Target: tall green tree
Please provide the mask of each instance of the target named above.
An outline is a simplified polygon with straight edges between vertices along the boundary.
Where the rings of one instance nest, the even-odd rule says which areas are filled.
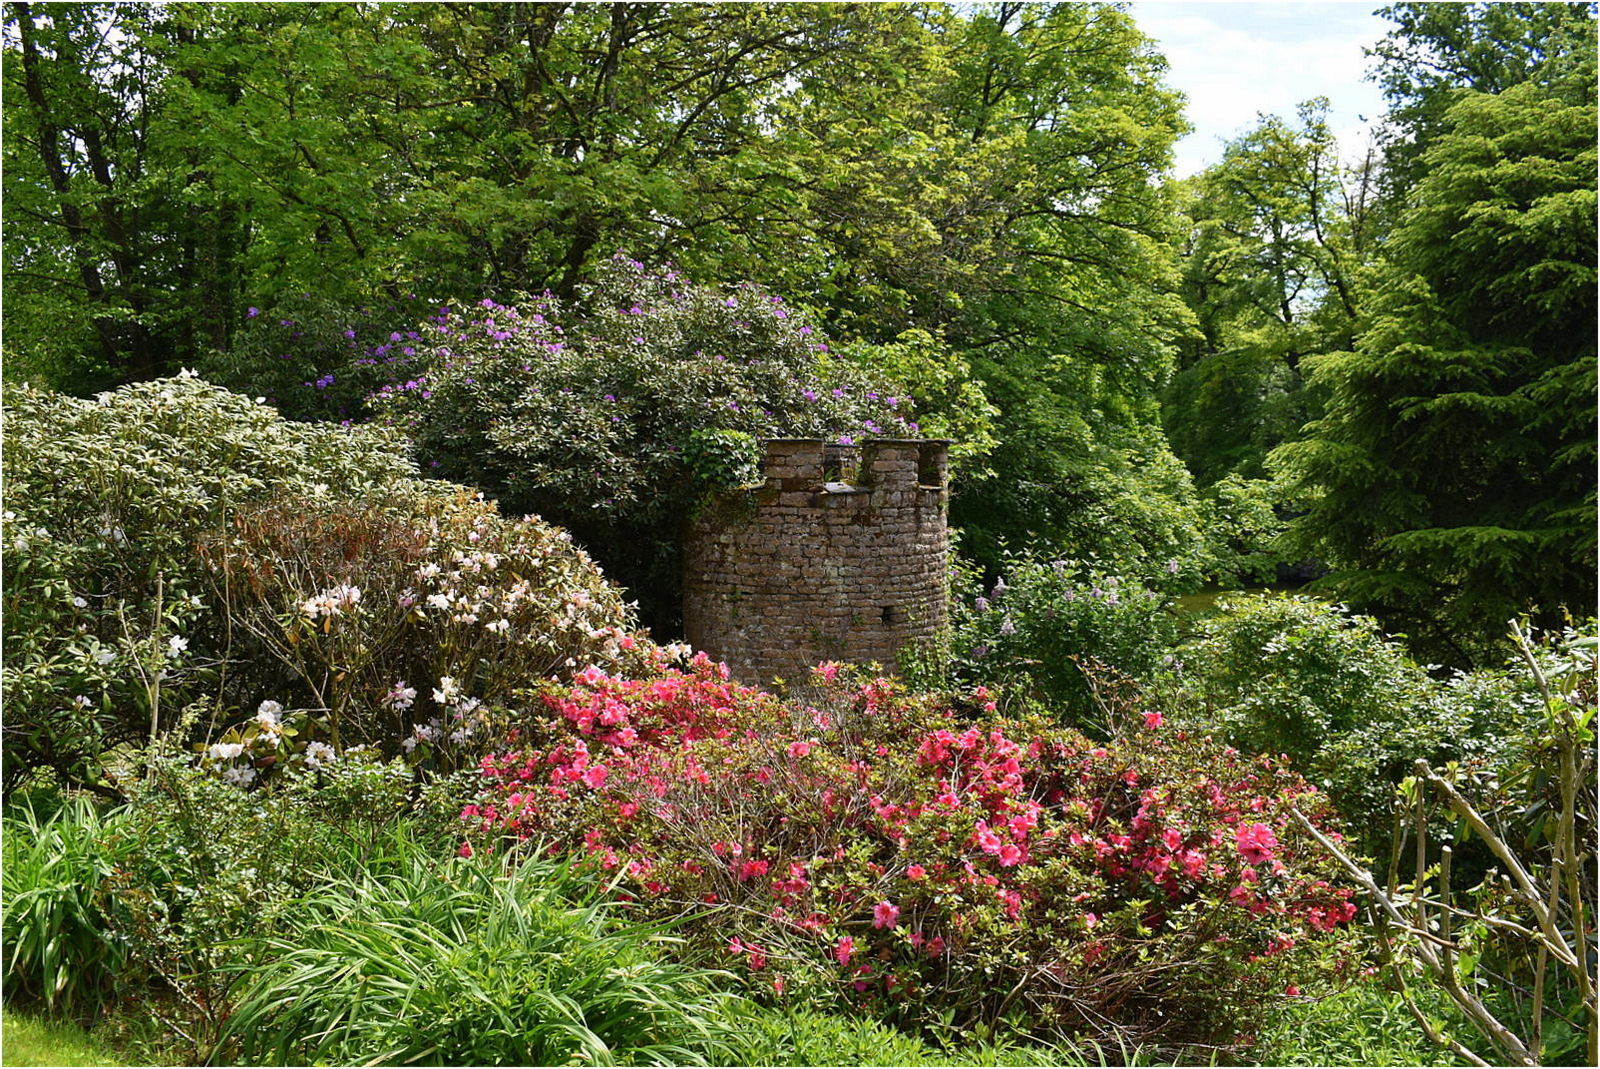
[[[1189,234],[1182,250],[1182,292],[1200,327],[1180,350],[1181,368],[1166,394],[1165,423],[1177,450],[1204,486],[1232,473],[1259,479],[1269,448],[1294,437],[1310,414],[1299,364],[1305,355],[1350,346],[1359,303],[1358,266],[1370,241],[1369,216],[1374,193],[1371,166],[1345,167],[1327,119],[1328,101],[1319,98],[1299,106],[1296,122],[1263,115],[1255,128],[1227,145],[1222,160],[1186,183]]]
[[[1526,81],[1497,94],[1465,93],[1452,105],[1422,158],[1422,174],[1373,274],[1371,302],[1355,349],[1307,359],[1310,378],[1329,394],[1326,415],[1309,427],[1307,440],[1282,446],[1272,459],[1312,502],[1292,531],[1301,550],[1323,557],[1334,569],[1326,583],[1421,643],[1428,655],[1458,663],[1485,660],[1511,614],[1524,609],[1589,611],[1595,603],[1596,97],[1592,63],[1588,74],[1552,88]]]
[[[159,14],[137,5],[15,3],[5,7],[4,93],[7,103],[4,127],[6,327],[8,353],[33,365],[94,378],[147,376],[163,365],[184,331],[166,299],[200,253],[191,241],[193,217],[203,211],[184,202],[193,178],[181,159],[163,150],[151,128],[161,81],[144,45]]]

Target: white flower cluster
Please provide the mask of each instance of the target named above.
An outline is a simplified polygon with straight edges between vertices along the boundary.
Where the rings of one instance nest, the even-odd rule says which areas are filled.
[[[260,702],[255,719],[263,731],[275,736],[280,729],[281,725],[280,717],[283,710],[281,703],[269,699]]]
[[[403,711],[411,708],[417,696],[416,688],[408,686],[406,681],[402,679],[396,682],[392,688],[388,691],[382,700],[383,704],[389,708],[398,711]]]
[[[354,609],[361,601],[361,589],[349,584],[341,584],[307,600],[300,608],[313,621],[320,616],[333,617]]]

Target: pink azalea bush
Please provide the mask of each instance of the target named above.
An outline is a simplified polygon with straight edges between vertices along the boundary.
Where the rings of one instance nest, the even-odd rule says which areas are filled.
[[[950,1010],[959,1021],[988,1020],[1026,1010],[1037,1022],[1175,1041],[1237,1042],[1252,1013],[1312,976],[1341,946],[1354,906],[1317,850],[1287,814],[1292,804],[1327,825],[1332,815],[1316,790],[1272,759],[1251,757],[1145,719],[1143,731],[1102,744],[1040,720],[1002,720],[981,688],[966,702],[907,693],[885,679],[851,681],[827,665],[806,692],[784,699],[735,683],[700,654],[686,670],[662,669],[647,679],[615,678],[593,668],[543,698],[549,717],[537,730],[481,763],[485,790],[461,815],[480,849],[506,837],[588,852],[638,910],[685,920],[684,933],[777,996],[834,994],[912,1022]]]

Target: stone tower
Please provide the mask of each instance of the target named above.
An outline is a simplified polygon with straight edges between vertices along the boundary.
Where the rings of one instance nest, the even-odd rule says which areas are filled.
[[[796,680],[819,661],[879,662],[893,671],[906,647],[938,643],[946,626],[948,590],[947,441],[874,440],[860,446],[834,445],[819,439],[780,439],[766,442],[763,485],[726,493],[717,505],[691,521],[685,552],[684,623],[688,643],[727,663],[736,679],[760,684],[777,675]]]

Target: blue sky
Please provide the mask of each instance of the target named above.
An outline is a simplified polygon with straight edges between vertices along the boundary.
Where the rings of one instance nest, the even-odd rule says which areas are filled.
[[[1368,121],[1376,120],[1384,109],[1377,85],[1363,79],[1368,62],[1362,51],[1382,37],[1393,24],[1371,13],[1380,5],[1372,0],[1357,2],[1141,2],[1128,5],[1142,31],[1155,40],[1170,64],[1168,83],[1187,96],[1186,115],[1196,130],[1176,146],[1176,173],[1187,176],[1220,159],[1223,142],[1253,127],[1258,113],[1293,116],[1296,104],[1315,96],[1327,96],[1332,104],[1330,119],[1345,158],[1359,157],[1365,148]]]

